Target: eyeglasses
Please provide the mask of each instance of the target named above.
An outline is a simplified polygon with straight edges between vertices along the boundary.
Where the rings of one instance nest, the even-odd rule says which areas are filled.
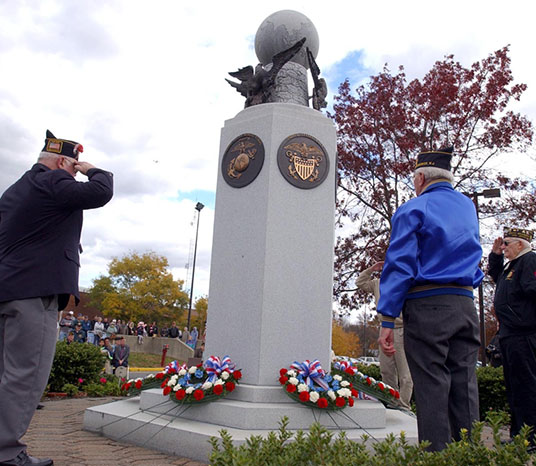
[[[508,245],[518,242],[518,240],[514,240],[516,241],[505,241],[502,243],[506,246],[510,246]]]

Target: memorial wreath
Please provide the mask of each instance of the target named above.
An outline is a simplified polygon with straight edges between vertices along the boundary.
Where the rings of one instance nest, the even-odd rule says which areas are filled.
[[[218,400],[234,390],[242,377],[241,371],[236,369],[234,364],[227,355],[222,359],[211,355],[204,363],[195,366],[179,365],[176,360],[167,365],[162,372],[142,378],[131,380],[122,385],[123,391],[130,395],[138,395],[141,391],[153,388],[162,388],[164,396],[169,396],[170,400],[183,404],[198,403]]]

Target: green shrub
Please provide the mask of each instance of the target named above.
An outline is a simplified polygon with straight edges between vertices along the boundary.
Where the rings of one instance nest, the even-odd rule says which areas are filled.
[[[99,382],[95,382],[86,384],[83,388],[87,395],[91,397],[114,396],[118,396],[122,395],[120,385],[116,382],[112,381],[108,381],[105,383]]]
[[[357,367],[359,371],[368,376],[373,378],[378,381],[382,380],[381,378],[380,367],[375,365],[370,365],[358,364]]]
[[[63,392],[72,397],[78,395],[79,391],[78,387],[75,385],[68,383],[62,386],[61,392]]]
[[[52,368],[48,383],[50,391],[60,391],[65,384],[70,384],[79,386],[83,383],[90,383],[98,380],[100,374],[104,366],[105,356],[101,353],[99,348],[93,345],[84,343],[74,343],[69,345],[65,342],[58,342],[56,346],[56,350]]]
[[[508,411],[509,409],[506,396],[503,371],[502,367],[495,368],[490,366],[482,367],[476,369],[479,393],[480,411],[480,419],[485,420],[487,411]]]
[[[465,433],[460,441],[449,444],[445,450],[438,452],[425,452],[427,444],[409,445],[402,431],[399,439],[390,433],[384,441],[374,443],[370,442],[370,437],[364,435],[362,440],[358,442],[348,440],[343,431],[336,436],[329,430],[317,423],[313,424],[307,434],[301,431],[294,433],[287,430],[288,418],[283,418],[280,429],[276,432],[270,432],[267,437],[253,436],[240,446],[234,446],[231,435],[225,430],[220,431],[221,439],[211,438],[212,450],[209,463],[213,466],[246,466],[291,465],[295,466],[332,465],[357,465],[364,466],[395,465],[428,465],[441,466],[480,465],[489,464],[514,466],[526,464],[530,457],[527,451],[527,427],[510,444],[502,445],[500,441],[499,423],[492,423],[494,447],[489,449],[481,442],[483,423],[475,423],[472,433],[470,437]]]

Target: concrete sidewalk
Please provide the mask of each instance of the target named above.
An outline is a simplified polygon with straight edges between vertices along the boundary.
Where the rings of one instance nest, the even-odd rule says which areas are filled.
[[[53,458],[55,466],[81,465],[86,466],[110,465],[127,466],[135,465],[156,466],[172,465],[191,466],[202,466],[203,464],[189,459],[166,455],[152,450],[131,445],[127,443],[117,442],[83,430],[83,420],[84,410],[89,407],[117,400],[119,398],[107,397],[105,398],[84,398],[52,400],[43,402],[44,408],[36,411],[29,429],[23,440],[28,446],[28,453],[39,458]]]

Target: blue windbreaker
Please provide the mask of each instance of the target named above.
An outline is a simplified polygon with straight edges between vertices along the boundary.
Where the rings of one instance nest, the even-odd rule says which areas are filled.
[[[442,179],[432,183],[417,197],[410,200],[399,207],[393,217],[390,242],[380,280],[380,298],[377,311],[382,315],[382,326],[394,328],[394,319],[401,313],[405,300],[443,294],[455,294],[473,297],[473,289],[479,285],[483,278],[483,273],[479,267],[482,255],[482,249],[480,245],[478,220],[473,202],[466,196],[454,190],[450,182]]]

